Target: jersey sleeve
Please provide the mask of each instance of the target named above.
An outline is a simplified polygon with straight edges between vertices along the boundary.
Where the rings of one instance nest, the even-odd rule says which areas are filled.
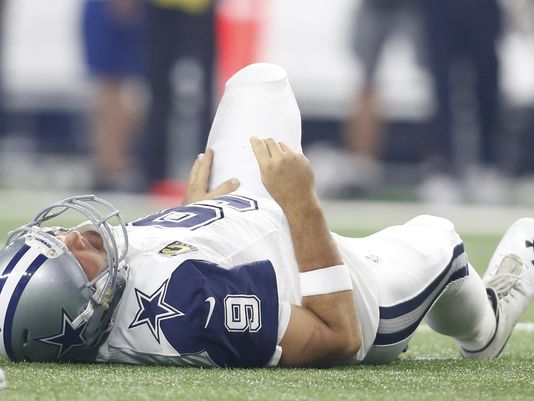
[[[184,314],[179,318],[161,321],[161,328],[167,340],[182,357],[206,352],[216,365],[224,367],[256,367],[265,366],[272,357],[277,345],[279,300],[275,273],[272,265],[268,260],[244,264],[228,269],[203,260],[185,260],[171,275],[165,297],[166,303]]]

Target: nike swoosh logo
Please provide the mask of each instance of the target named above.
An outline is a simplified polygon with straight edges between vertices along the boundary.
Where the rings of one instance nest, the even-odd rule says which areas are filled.
[[[209,303],[209,311],[206,322],[204,328],[208,328],[207,327],[210,321],[215,307],[216,301],[214,297],[212,296],[209,297],[204,300]]]

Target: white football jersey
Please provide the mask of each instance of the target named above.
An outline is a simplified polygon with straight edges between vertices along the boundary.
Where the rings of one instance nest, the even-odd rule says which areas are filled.
[[[286,329],[290,314],[290,304],[301,305],[298,270],[287,221],[278,205],[271,200],[233,194],[219,197],[215,200],[198,202],[190,205],[165,210],[132,222],[128,227],[129,249],[127,260],[129,278],[116,314],[114,325],[105,343],[100,348],[97,360],[133,363],[149,363],[206,366],[261,366],[276,365],[282,352],[278,344]],[[353,279],[355,301],[358,308],[364,343],[354,360],[362,360],[374,341],[378,324],[378,302],[373,273],[367,260],[357,255],[344,237],[334,236]]]

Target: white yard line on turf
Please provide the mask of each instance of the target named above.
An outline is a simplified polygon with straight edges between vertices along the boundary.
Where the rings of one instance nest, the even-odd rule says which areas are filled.
[[[517,218],[534,215],[533,207],[523,206],[452,205],[445,205],[401,202],[363,201],[345,200],[347,201],[323,200],[322,202],[330,227],[336,231],[367,231],[372,232],[390,225],[401,224],[414,217],[421,214],[428,214],[446,217],[454,223],[459,233],[501,235]],[[20,219],[25,220],[34,215],[44,204],[87,191],[51,191],[7,190],[0,190],[0,219]],[[111,202],[129,217],[137,217],[161,208],[177,205],[181,200],[168,198],[159,198],[143,195],[111,193],[97,194]]]
[[[534,216],[534,208],[526,206],[507,206],[469,205],[446,205],[402,202],[360,201],[322,201],[329,225],[337,230],[348,230],[359,229],[375,231],[391,225],[401,224],[420,214],[429,214],[447,218],[455,224],[456,229],[459,233],[501,235],[516,220],[521,217]]]
[[[534,331],[534,323],[532,322],[520,322],[515,326],[514,330],[519,331],[527,332],[531,332]],[[418,327],[418,331],[426,332],[433,331],[428,325],[424,324]]]

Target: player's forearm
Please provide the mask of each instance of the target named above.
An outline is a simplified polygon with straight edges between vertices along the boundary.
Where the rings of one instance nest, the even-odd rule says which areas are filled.
[[[324,267],[339,265],[343,263],[328,227],[318,200],[315,194],[311,194],[305,199],[301,199],[298,203],[283,206],[284,212],[288,221],[294,247],[294,250],[300,272],[304,272]]]
[[[294,250],[301,276],[301,289],[303,296],[302,308],[293,306],[289,325],[281,342],[283,350],[281,362],[284,366],[293,366],[314,365],[327,366],[348,360],[357,352],[361,344],[359,323],[352,295],[352,282],[329,230],[314,189],[313,172],[305,156],[288,148],[285,144],[276,142],[272,138],[262,139],[252,137],[251,144],[259,165],[263,183],[273,198],[283,209],[289,224]]]
[[[310,325],[310,341],[306,344],[297,358],[302,357],[301,363],[322,366],[327,366],[347,361],[356,353],[361,344],[359,321],[353,298],[352,291],[347,290],[328,294],[308,296],[303,297],[302,306],[314,313],[323,324]],[[344,264],[330,232],[316,196],[314,192],[307,201],[284,208],[289,224],[298,266],[301,273]],[[323,355],[321,350],[330,350]],[[306,349],[308,343],[312,349]]]

